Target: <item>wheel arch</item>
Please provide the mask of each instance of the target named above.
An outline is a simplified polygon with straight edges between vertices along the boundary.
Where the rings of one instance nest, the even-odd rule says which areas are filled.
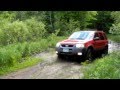
[[[93,46],[91,45],[87,47],[87,50],[90,49],[94,50]]]

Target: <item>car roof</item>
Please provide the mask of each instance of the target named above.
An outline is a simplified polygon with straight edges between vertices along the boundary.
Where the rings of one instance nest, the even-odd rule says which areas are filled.
[[[92,30],[85,30],[83,31],[76,31],[79,32],[89,32],[93,33],[98,32],[102,32],[104,31]]]
[[[79,32],[84,32],[95,33],[97,31],[76,31]]]

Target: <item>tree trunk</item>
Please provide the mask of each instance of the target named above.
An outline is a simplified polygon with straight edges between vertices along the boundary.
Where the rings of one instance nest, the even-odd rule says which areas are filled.
[[[54,15],[53,11],[50,11],[49,15],[50,13],[50,23],[52,27],[51,26],[52,29],[52,33],[54,30]]]

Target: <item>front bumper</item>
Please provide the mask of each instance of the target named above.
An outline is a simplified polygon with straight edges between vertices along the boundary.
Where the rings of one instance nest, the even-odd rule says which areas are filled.
[[[72,47],[56,47],[56,53],[58,54],[71,55],[79,55],[80,56],[85,55],[86,51],[86,48],[77,48],[74,46]],[[63,49],[68,49],[68,52],[64,52]]]

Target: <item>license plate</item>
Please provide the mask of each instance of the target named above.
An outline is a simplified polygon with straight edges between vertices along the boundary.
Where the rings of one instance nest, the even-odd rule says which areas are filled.
[[[63,51],[64,52],[69,52],[69,49],[68,48],[64,48]]]

